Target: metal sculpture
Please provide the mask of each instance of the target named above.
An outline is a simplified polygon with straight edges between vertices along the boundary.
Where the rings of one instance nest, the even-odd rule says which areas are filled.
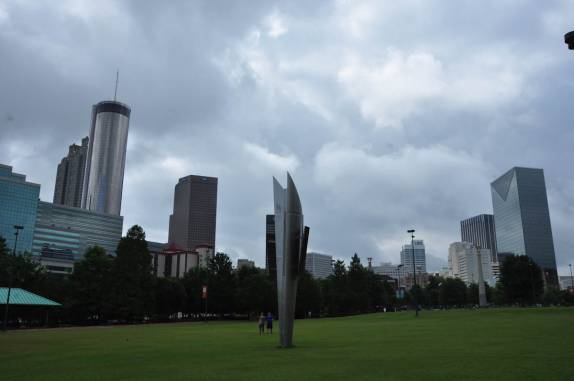
[[[479,296],[479,307],[483,308],[488,306],[485,283],[484,280],[482,262],[481,247],[480,245],[476,245],[477,256],[476,261],[477,259],[478,273]]]
[[[283,188],[277,180],[273,177],[274,189],[275,217],[275,231],[277,278],[278,306],[280,341],[280,346],[284,348],[292,346],[294,316],[298,281],[299,275],[304,271],[309,230],[303,223],[302,209],[298,193],[294,183],[289,173],[287,173],[287,188]]]

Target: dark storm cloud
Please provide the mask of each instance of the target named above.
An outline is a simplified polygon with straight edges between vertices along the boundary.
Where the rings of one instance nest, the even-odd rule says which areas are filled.
[[[217,1],[175,2],[134,1],[6,2],[0,4],[0,160],[42,184],[41,199],[51,200],[57,164],[69,145],[87,135],[91,104],[112,97],[116,68],[120,69],[119,99],[132,107],[122,214],[127,225],[141,223],[152,240],[165,241],[174,188],[179,177],[192,173],[219,176],[217,247],[236,257],[250,257],[264,264],[264,215],[272,211],[271,175],[284,181],[284,171],[291,171],[299,188],[308,225],[312,226],[310,248],[347,259],[355,252],[378,261],[398,261],[400,246],[407,241],[405,229],[415,227],[419,238],[426,240],[432,270],[444,264],[449,243],[459,239],[459,219],[491,211],[489,182],[516,164],[545,168],[558,261],[561,267],[574,260],[570,249],[574,244],[570,234],[574,184],[571,170],[574,115],[568,111],[574,83],[570,68],[574,59],[560,40],[574,8],[570,2],[488,1],[479,3],[347,1],[329,2],[221,2]]]

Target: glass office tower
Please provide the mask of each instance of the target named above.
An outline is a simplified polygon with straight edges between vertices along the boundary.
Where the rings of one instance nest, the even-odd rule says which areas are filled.
[[[86,157],[87,155],[89,138],[85,136],[80,145],[73,144],[69,147],[69,151],[67,156],[63,158],[57,168],[57,173],[53,201],[56,204],[60,204],[75,207],[81,207],[82,196]]]
[[[123,222],[123,217],[109,214],[104,214],[77,208],[40,201],[38,207],[32,253],[37,256],[48,258],[65,258],[71,260],[77,260],[82,258],[88,248],[92,246],[100,246],[110,255],[115,255],[116,247],[122,236]]]
[[[516,255],[527,255],[543,269],[546,282],[557,285],[557,270],[547,197],[544,174],[542,169],[515,167],[491,183],[491,190],[494,214],[497,245],[498,253],[510,253]]]
[[[414,240],[414,258],[417,275],[420,271],[420,273],[426,273],[426,257],[425,248],[423,240]],[[403,271],[407,274],[413,274],[413,247],[411,244],[403,245],[401,252],[401,263],[404,267],[403,266]]]
[[[9,250],[13,251],[15,240],[15,232],[14,225],[20,225],[24,228],[19,232],[17,248],[16,249],[17,253],[27,252],[31,252],[33,235],[39,197],[40,185],[25,181],[27,176],[12,172],[12,167],[0,164],[0,235],[6,240],[6,244]]]
[[[93,106],[92,113],[92,118],[82,196],[82,208],[102,213],[120,215],[127,144],[129,121],[131,111],[128,106],[116,101],[105,101]]]
[[[169,243],[174,243],[182,248],[192,250],[201,245],[207,245],[212,248],[215,249],[216,227],[217,193],[218,179],[214,177],[190,175],[179,179],[179,183],[175,186],[173,214],[169,218]]]
[[[479,245],[483,249],[489,249],[492,262],[497,262],[496,236],[495,231],[494,216],[489,214],[481,214],[461,221],[461,241],[471,243],[475,245]]]

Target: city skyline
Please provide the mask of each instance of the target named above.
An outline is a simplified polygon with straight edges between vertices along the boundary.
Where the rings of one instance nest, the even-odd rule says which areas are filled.
[[[568,263],[574,263],[570,216],[574,202],[571,149],[573,117],[567,113],[574,80],[568,74],[574,57],[564,49],[562,37],[572,10],[568,5],[551,4],[536,8],[533,1],[511,13],[492,3],[466,7],[467,16],[490,12],[499,18],[481,18],[471,30],[447,23],[453,10],[436,3],[422,7],[427,23],[415,19],[407,34],[392,32],[401,24],[412,21],[402,5],[386,10],[371,2],[322,4],[323,19],[313,17],[321,5],[263,6],[232,6],[224,15],[215,11],[216,5],[202,9],[169,5],[154,14],[143,8],[113,2],[108,15],[91,8],[68,9],[61,5],[29,7],[9,2],[0,9],[0,48],[13,53],[2,62],[0,100],[0,162],[27,176],[28,181],[41,184],[41,200],[51,202],[57,166],[69,145],[80,140],[89,129],[89,106],[102,99],[112,99],[115,69],[119,66],[122,72],[118,96],[135,110],[130,125],[122,210],[126,228],[137,223],[144,227],[150,240],[166,241],[176,179],[197,172],[220,178],[217,247],[235,258],[252,258],[261,267],[265,261],[265,236],[261,217],[273,208],[266,190],[271,177],[289,169],[308,198],[306,216],[314,231],[309,250],[327,253],[347,261],[355,251],[365,260],[399,262],[400,246],[409,242],[405,230],[413,227],[426,242],[429,271],[433,255],[446,262],[448,245],[459,237],[459,221],[473,215],[492,212],[488,183],[512,166],[544,168],[559,272],[566,275]],[[518,22],[526,20],[533,26],[525,33]],[[140,34],[150,24],[157,35]],[[108,19],[125,26],[108,28]],[[38,26],[45,32],[41,38],[34,32]],[[443,38],[457,34],[458,40]]]

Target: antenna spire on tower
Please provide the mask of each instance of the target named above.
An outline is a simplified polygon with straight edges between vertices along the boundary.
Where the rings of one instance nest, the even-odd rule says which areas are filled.
[[[114,95],[114,101],[116,101],[117,90],[118,86],[119,78],[119,69],[117,69],[116,75],[116,79]]]

